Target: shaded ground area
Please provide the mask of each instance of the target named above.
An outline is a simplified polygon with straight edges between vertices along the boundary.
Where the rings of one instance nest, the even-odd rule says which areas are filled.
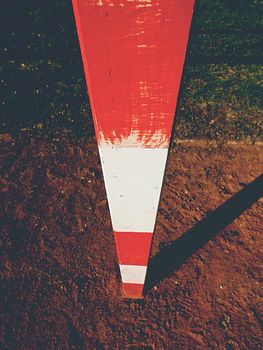
[[[181,138],[239,139],[248,139],[252,141],[263,140],[262,90],[263,58],[262,54],[263,12],[262,1],[254,0],[241,0],[237,3],[233,0],[197,0],[195,7],[179,101],[177,111],[177,136]],[[74,19],[71,0],[35,1],[36,0],[12,1],[3,0],[0,16],[2,27],[2,48],[3,62],[0,66],[2,93],[0,124],[0,133],[16,133],[20,130],[30,130],[42,135],[69,133],[73,135],[89,135],[93,133],[90,107],[87,96],[83,69]]]
[[[0,349],[172,349],[262,349],[263,295],[260,285],[263,270],[262,251],[263,212],[261,171],[263,158],[262,146],[237,144],[218,146],[213,143],[191,142],[178,144],[171,150],[152,249],[152,257],[148,279],[148,292],[143,301],[130,301],[121,299],[119,285],[119,274],[110,220],[97,149],[94,139],[82,139],[78,141],[48,140],[20,134],[17,138],[1,134],[0,167],[1,171],[0,184],[1,280]],[[180,243],[179,236],[186,237],[190,233],[209,239],[202,248],[184,260],[170,254]],[[243,213],[234,220],[238,212],[232,204],[234,199],[242,199],[243,204],[238,206]],[[222,220],[224,226],[224,214],[233,222],[216,234]],[[152,268],[159,269],[158,258],[162,263],[163,275],[157,276]],[[176,264],[161,259],[163,252],[168,252],[170,260],[175,258]],[[211,236],[201,229],[211,230]],[[224,203],[224,210],[218,209]],[[188,243],[195,241],[193,236]],[[217,219],[217,225],[211,218]]]

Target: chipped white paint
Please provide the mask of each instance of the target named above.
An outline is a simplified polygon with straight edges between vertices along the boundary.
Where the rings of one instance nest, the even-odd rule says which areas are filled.
[[[120,266],[120,270],[123,284],[124,283],[127,283],[144,284],[147,268],[147,266],[131,265],[118,265]]]
[[[122,2],[118,3],[115,2],[115,3],[111,0],[96,0],[94,3],[98,6],[103,6],[107,5],[111,7],[113,6],[117,6],[124,7],[125,5],[126,4]],[[151,7],[152,5],[152,0],[127,0],[127,2],[133,2],[136,4],[136,8],[140,8]],[[157,5],[159,5],[158,2]]]
[[[155,48],[155,45],[150,45],[142,44],[138,44],[137,47],[140,48]]]
[[[131,130],[130,136],[126,137],[120,136],[119,138],[114,132],[113,134],[114,142],[114,146],[111,141],[105,138],[103,132],[100,132],[100,144],[102,147],[104,146],[113,147],[111,146],[129,147],[144,148],[142,147],[149,148],[168,148],[169,142],[167,135],[164,133],[162,129],[158,130],[153,134],[151,134],[151,130],[149,130],[149,136],[146,132],[142,137],[140,130]],[[136,126],[136,121],[139,119],[134,117],[133,121],[133,125]],[[154,113],[150,113],[152,120],[155,116]]]
[[[137,8],[152,7],[152,0],[136,0],[138,1],[138,5],[136,6]]]
[[[168,148],[145,148],[116,146],[112,145],[104,146],[100,145],[99,149],[107,194],[113,227],[114,231],[121,232],[153,232],[155,224],[163,178],[167,156]]]
[[[150,96],[150,94],[149,90],[150,90],[148,86],[148,82],[143,81],[139,81],[139,89],[140,97],[144,97],[146,98]],[[146,45],[141,45],[141,47],[146,47]]]

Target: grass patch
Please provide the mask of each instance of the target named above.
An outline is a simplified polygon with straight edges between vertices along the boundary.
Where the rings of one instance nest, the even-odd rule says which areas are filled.
[[[183,138],[233,139],[235,140],[248,139],[253,141],[262,140],[263,129],[262,97],[262,83],[263,67],[255,65],[242,65],[232,66],[225,64],[211,64],[207,65],[190,66],[186,67],[183,84],[182,95],[179,101],[177,115],[178,119],[177,128],[177,136]]]
[[[11,1],[4,0],[3,9],[0,20],[5,30],[2,41],[4,62],[0,68],[3,91],[0,121],[0,133],[15,133],[21,130],[29,130],[46,135],[59,134],[64,131],[79,136],[93,133],[93,127],[90,108],[87,96],[86,87],[72,9],[70,0],[55,0],[41,3],[31,0],[23,2],[17,0]],[[241,139],[262,140],[262,105],[260,95],[262,68],[262,46],[260,42],[263,30],[262,1],[232,0],[197,0],[189,43],[188,52],[178,109],[177,137],[184,138],[192,137]]]

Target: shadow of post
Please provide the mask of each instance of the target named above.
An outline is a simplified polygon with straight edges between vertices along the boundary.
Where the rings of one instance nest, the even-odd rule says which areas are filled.
[[[145,285],[145,292],[146,292],[165,278],[171,274],[195,252],[227,226],[244,211],[248,208],[262,196],[263,196],[263,174],[262,174],[236,194],[212,212],[208,214],[205,218],[180,237],[165,247],[150,260]]]

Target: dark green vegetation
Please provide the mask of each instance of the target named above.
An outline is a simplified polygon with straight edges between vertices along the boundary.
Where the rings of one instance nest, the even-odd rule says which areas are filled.
[[[231,0],[197,0],[191,32],[185,69],[177,111],[176,136],[180,138],[237,139],[261,140],[263,118],[262,105],[262,84],[263,64],[261,39],[263,31],[263,0],[240,0],[239,2]],[[82,65],[72,9],[70,0],[34,1],[2,0],[1,20],[3,37],[3,60],[1,66],[2,103],[0,125],[0,133],[13,133],[30,130],[43,135],[55,135],[62,132],[75,136],[93,134],[93,129]]]

